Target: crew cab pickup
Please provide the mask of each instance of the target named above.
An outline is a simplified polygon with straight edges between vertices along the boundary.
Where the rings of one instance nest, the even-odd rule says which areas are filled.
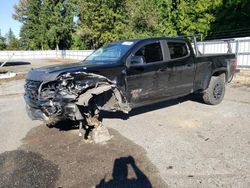
[[[148,38],[144,39],[128,40],[111,43],[100,48],[87,57],[85,60],[75,63],[50,66],[30,70],[26,78],[24,99],[25,98],[28,113],[32,119],[38,119],[50,122],[65,119],[70,119],[76,121],[85,121],[87,125],[95,125],[93,118],[98,117],[100,110],[129,112],[133,108],[183,96],[196,92],[202,93],[205,103],[212,105],[219,104],[223,99],[225,92],[225,85],[232,77],[236,68],[236,59],[235,54],[197,55],[190,42],[182,38]]]

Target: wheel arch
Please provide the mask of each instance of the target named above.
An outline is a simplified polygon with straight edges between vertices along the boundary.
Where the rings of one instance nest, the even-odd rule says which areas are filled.
[[[207,89],[211,81],[212,76],[213,77],[220,76],[224,74],[225,74],[224,80],[225,82],[226,83],[228,79],[228,73],[227,69],[223,68],[219,68],[221,69],[216,69],[212,71],[211,75],[208,80],[205,81],[206,85],[205,83],[205,88],[203,89]]]

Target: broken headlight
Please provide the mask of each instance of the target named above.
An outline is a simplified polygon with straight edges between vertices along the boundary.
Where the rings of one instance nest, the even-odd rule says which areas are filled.
[[[40,94],[40,98],[43,99],[50,99],[54,98],[55,94],[55,91],[53,90],[51,90],[47,88],[45,89],[43,89]]]
[[[40,93],[40,98],[43,99],[51,99],[55,97],[55,93],[56,94],[59,87],[59,84],[55,82],[49,82],[51,83],[47,83],[43,85],[41,90]]]

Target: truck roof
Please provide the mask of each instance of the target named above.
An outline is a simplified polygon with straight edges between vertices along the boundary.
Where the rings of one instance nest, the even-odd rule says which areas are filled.
[[[144,41],[157,40],[179,40],[187,42],[188,41],[183,38],[179,37],[151,37],[149,38],[135,39],[122,40],[118,42],[123,42],[127,41],[134,42]]]

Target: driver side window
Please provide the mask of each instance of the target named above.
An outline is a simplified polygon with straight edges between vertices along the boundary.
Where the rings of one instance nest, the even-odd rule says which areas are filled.
[[[163,56],[160,42],[158,42],[154,43],[148,44],[139,49],[135,54],[135,56],[141,56],[145,59],[145,63],[151,63],[158,62],[163,60]]]

